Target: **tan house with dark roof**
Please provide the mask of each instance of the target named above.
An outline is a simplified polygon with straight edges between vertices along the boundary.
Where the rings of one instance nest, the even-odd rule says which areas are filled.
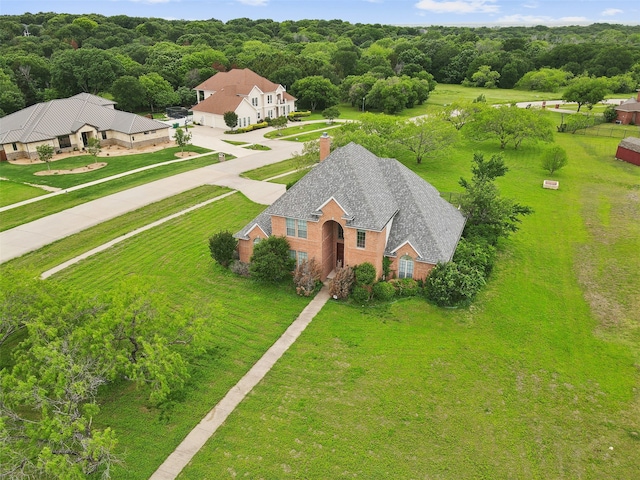
[[[260,123],[266,118],[275,118],[287,115],[295,110],[295,104],[296,98],[289,94],[282,85],[276,84],[248,69],[233,69],[227,72],[219,72],[195,88],[197,95],[198,103],[192,108],[194,121],[202,125],[220,128],[227,128],[223,116],[227,111],[234,111],[238,116],[238,127],[245,127],[251,124]]]
[[[323,281],[335,268],[370,262],[375,266],[378,276],[382,276],[384,256],[390,260],[391,270],[396,277],[424,279],[437,263],[451,261],[465,224],[465,218],[458,209],[440,197],[436,189],[404,165],[394,159],[378,157],[360,145],[351,143],[332,152],[274,203],[237,233],[239,258],[244,262],[250,262],[254,244],[271,235],[287,237],[291,250],[291,255],[297,262],[313,258],[321,265]],[[324,136],[321,140],[321,152],[328,152],[328,147],[323,149],[323,142],[328,143],[330,137]]]
[[[72,97],[36,104],[6,116],[0,119],[0,156],[9,160],[20,158],[37,158],[37,147],[44,144],[51,145],[56,153],[60,153],[75,150],[83,150],[87,145],[90,138],[99,138],[102,145],[118,145],[128,148],[135,148],[169,141],[169,128],[166,124],[138,115],[114,109],[115,102],[104,98],[86,93],[81,93]]]

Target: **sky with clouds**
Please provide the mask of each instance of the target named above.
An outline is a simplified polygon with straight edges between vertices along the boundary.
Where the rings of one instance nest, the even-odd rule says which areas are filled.
[[[545,25],[549,26],[600,23],[640,24],[640,0],[402,0],[100,0],[0,0],[0,14],[13,15],[25,13],[50,12],[81,14],[86,13],[97,13],[109,16],[121,14],[132,16],[195,20],[215,18],[224,21],[241,17],[255,19],[268,18],[278,21],[308,19],[339,19],[355,23],[370,23],[415,25]]]

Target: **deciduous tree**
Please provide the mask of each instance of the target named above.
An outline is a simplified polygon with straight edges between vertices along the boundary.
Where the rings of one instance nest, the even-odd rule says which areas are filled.
[[[175,131],[175,141],[177,145],[181,148],[181,155],[184,151],[184,148],[190,144],[192,139],[192,135],[187,128],[183,129],[179,126]]]
[[[482,154],[474,154],[472,171],[473,175],[471,181],[461,178],[459,182],[465,191],[460,200],[460,208],[466,218],[465,228],[463,233],[465,237],[470,238],[476,236],[482,237],[494,246],[500,237],[506,237],[517,230],[520,217],[533,213],[530,208],[519,204],[509,199],[502,198],[495,183],[495,179],[505,175],[508,170],[501,156],[492,156],[487,162]]]
[[[321,76],[309,76],[296,81],[291,88],[293,95],[297,97],[300,105],[309,108],[314,111],[332,106],[338,103],[339,99],[339,90],[337,86],[331,83],[331,81]]]
[[[39,160],[46,163],[49,171],[50,169],[50,161],[54,153],[54,149],[51,145],[47,144],[43,144],[36,147],[36,150]]]
[[[582,77],[578,77],[571,82],[564,92],[562,98],[568,102],[574,102],[578,104],[578,113],[584,104],[590,109],[596,104],[605,98],[609,90],[608,82],[604,79],[600,78]]]
[[[562,168],[566,165],[568,161],[566,152],[563,148],[558,145],[552,145],[544,151],[542,161],[542,167],[549,172],[550,176],[556,171]]]
[[[228,111],[223,114],[223,118],[225,122],[226,125],[231,129],[235,128],[237,126],[238,122],[238,115],[233,111]]]

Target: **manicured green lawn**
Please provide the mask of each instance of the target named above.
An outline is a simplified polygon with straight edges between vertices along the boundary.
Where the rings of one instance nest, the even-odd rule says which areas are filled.
[[[34,183],[38,185],[47,185],[52,187],[67,188],[100,179],[145,166],[177,159],[176,154],[180,151],[180,147],[172,147],[152,153],[143,153],[110,157],[99,157],[95,159],[90,155],[84,155],[77,157],[69,157],[49,163],[51,170],[68,170],[85,166],[94,163],[95,161],[108,163],[105,167],[90,172],[65,175],[50,175],[38,176],[33,173],[47,171],[47,165],[39,163],[24,165],[15,165],[8,162],[0,162],[0,176],[16,182]],[[209,150],[191,145],[184,150],[200,153],[205,153]]]
[[[518,102],[533,101],[556,100],[562,98],[562,93],[558,93],[508,89],[491,89],[449,84],[438,84],[435,89],[430,95],[427,104],[437,105],[441,106],[450,104],[454,102],[463,100],[470,101],[475,99],[481,95],[484,95],[487,103],[492,104],[516,103]]]
[[[242,176],[253,180],[263,180],[285,173],[294,171],[299,167],[298,162],[294,159],[289,159],[277,163],[264,166],[243,173]]]
[[[154,168],[86,188],[51,197],[32,204],[8,210],[0,213],[0,232],[37,219],[110,194],[180,173],[213,164],[218,162],[218,155],[209,155],[187,161]]]
[[[146,206],[55,242],[3,264],[0,268],[9,267],[17,269],[25,269],[40,274],[64,262],[120,236],[180,211],[230,191],[228,188],[209,185],[205,185]]]
[[[243,147],[244,148],[252,150],[263,151],[267,151],[271,150],[271,148],[267,146],[259,144],[253,144]]]
[[[282,177],[275,178],[269,181],[275,183],[287,185],[288,184],[297,181],[309,172],[308,168],[304,170],[301,170]]]
[[[640,241],[640,168],[613,160],[616,140],[562,134],[555,138],[569,152],[570,164],[552,177],[560,181],[559,191],[541,189],[542,180],[550,176],[539,167],[540,147],[503,151],[511,171],[499,184],[504,194],[534,208],[535,213],[523,221],[521,231],[503,243],[499,260],[487,287],[470,308],[450,310],[436,308],[417,298],[375,308],[357,308],[331,301],[291,349],[225,423],[180,477],[185,479],[258,478],[634,478],[640,470],[639,435],[640,292],[637,287]],[[409,159],[402,159],[441,190],[453,190],[460,175],[468,177],[471,152],[498,153],[497,145],[490,142],[481,145],[463,144],[445,158],[418,166]]]
[[[267,133],[264,135],[266,139],[267,138],[275,139],[299,134],[303,134],[311,131],[315,131],[323,129],[327,127],[326,123],[320,122],[315,122],[317,123],[312,123],[300,125],[294,123],[290,123],[290,126],[279,131],[275,130]]]
[[[16,203],[49,193],[48,192],[40,188],[27,185],[11,181],[4,180],[0,180],[0,207]]]
[[[119,440],[118,452],[127,464],[112,471],[113,479],[147,479],[184,437],[225,394],[284,331],[310,300],[296,296],[291,285],[271,286],[243,279],[219,267],[209,256],[207,237],[220,230],[236,231],[264,208],[247,200],[243,195],[235,194],[160,227],[153,229],[60,273],[49,280],[80,288],[89,293],[106,290],[126,276],[137,275],[145,285],[162,294],[169,305],[193,307],[197,313],[207,319],[215,339],[206,352],[193,360],[191,378],[183,392],[160,410],[147,405],[145,394],[124,383],[111,386],[104,391],[100,402],[103,406],[95,422],[99,426],[110,426],[115,429]]]

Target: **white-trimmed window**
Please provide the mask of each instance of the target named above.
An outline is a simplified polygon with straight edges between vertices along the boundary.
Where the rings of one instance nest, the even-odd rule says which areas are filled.
[[[258,106],[258,98],[256,97],[252,97],[251,102],[253,106]]]
[[[267,95],[267,103],[270,104],[272,103],[273,97],[272,95]]]
[[[291,218],[286,218],[286,228],[287,236],[296,236],[300,238],[307,238],[307,221],[298,219],[298,220]]]
[[[356,246],[359,248],[365,248],[366,244],[366,232],[363,230],[357,230],[357,239]]]
[[[414,260],[409,255],[405,255],[400,258],[399,263],[399,269],[398,274],[399,278],[413,278],[414,266]]]
[[[287,236],[295,236],[295,220],[291,218],[286,218],[286,226]]]
[[[301,238],[307,238],[307,221],[305,220],[298,220],[297,223],[297,236]]]
[[[254,246],[258,244],[262,239],[259,237],[255,237],[257,238],[254,238],[253,242]]]

